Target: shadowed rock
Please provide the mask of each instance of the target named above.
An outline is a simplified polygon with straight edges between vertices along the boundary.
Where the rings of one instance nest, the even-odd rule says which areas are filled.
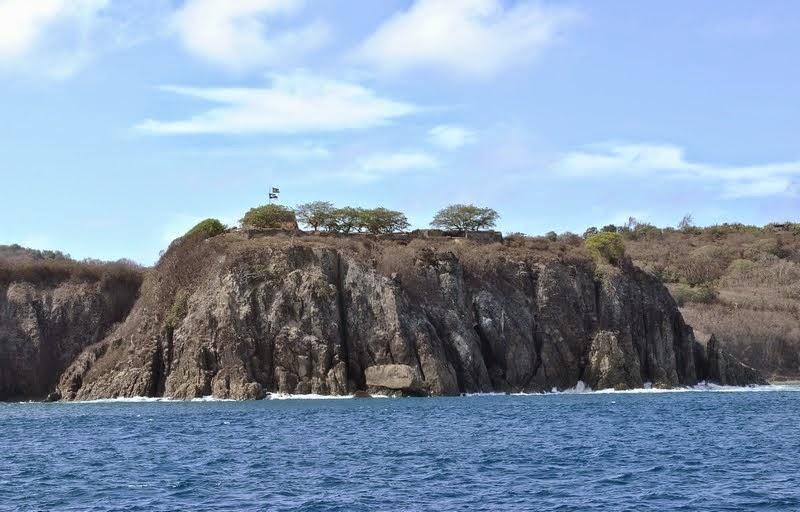
[[[465,392],[533,392],[572,388],[581,380],[593,388],[635,388],[648,381],[663,387],[691,385],[703,379],[747,384],[761,382],[758,375],[740,371],[734,380],[731,360],[709,364],[710,355],[700,348],[665,287],[656,278],[629,265],[598,270],[591,261],[562,262],[463,241],[438,248],[405,248],[393,242],[375,243],[365,255],[359,237],[341,239],[272,237],[250,238],[235,232],[204,240],[178,240],[146,278],[141,296],[127,317],[109,336],[85,349],[60,376],[58,391],[65,400],[131,396],[162,396],[185,399],[210,395],[218,398],[257,399],[268,393],[350,395],[361,389],[388,394],[456,395]],[[403,249],[410,258],[382,273],[380,259]],[[472,251],[482,250],[478,265]],[[98,339],[86,335],[85,345]]]

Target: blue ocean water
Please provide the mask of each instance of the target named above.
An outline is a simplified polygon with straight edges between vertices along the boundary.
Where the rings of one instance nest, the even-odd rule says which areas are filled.
[[[296,510],[387,511],[410,510],[663,511],[800,511],[800,390],[557,394],[521,396],[475,396],[451,398],[279,400],[252,402],[131,402],[27,404],[0,404],[0,510],[132,511],[191,510]]]

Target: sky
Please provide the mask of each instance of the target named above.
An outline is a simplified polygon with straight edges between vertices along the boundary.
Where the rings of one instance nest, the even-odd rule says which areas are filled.
[[[626,222],[629,216],[661,226],[675,226],[687,212],[698,225],[728,222],[763,224],[800,218],[800,3],[790,0],[763,2],[728,0],[613,1],[447,0],[0,0],[0,243],[61,250],[76,258],[129,259],[151,265],[172,240],[201,220],[212,216],[234,225],[249,208],[266,203],[270,187],[280,188],[279,203],[290,206],[319,199],[341,206],[385,207],[405,212],[414,228],[425,228],[438,210],[452,203],[472,203],[499,211],[498,229],[506,233],[583,232],[587,227]]]

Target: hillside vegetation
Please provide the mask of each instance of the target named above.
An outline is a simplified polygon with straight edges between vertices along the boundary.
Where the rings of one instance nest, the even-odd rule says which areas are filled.
[[[123,282],[138,287],[144,278],[144,268],[129,260],[121,260],[114,262],[91,260],[76,261],[60,251],[40,250],[30,249],[14,244],[12,245],[0,245],[0,285],[6,285],[13,282],[25,282],[39,285],[52,286],[68,281],[79,283],[112,282]]]
[[[660,278],[667,286],[678,303],[687,322],[694,327],[700,339],[713,333],[731,353],[773,379],[789,378],[796,379],[800,374],[800,224],[771,224],[763,228],[735,224],[699,228],[688,226],[678,230],[662,230],[649,227],[624,231],[627,253],[637,265]]]

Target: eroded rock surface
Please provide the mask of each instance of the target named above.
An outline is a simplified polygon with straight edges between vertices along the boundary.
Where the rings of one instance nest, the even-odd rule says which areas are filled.
[[[581,381],[593,388],[631,388],[650,382],[660,386],[691,385],[702,379],[732,380],[729,363],[708,365],[709,355],[699,347],[665,287],[653,277],[631,266],[598,270],[590,263],[568,263],[505,256],[499,249],[477,265],[464,263],[455,250],[418,249],[410,261],[382,273],[377,260],[342,244],[290,239],[252,239],[232,233],[205,240],[188,240],[171,248],[142,285],[142,295],[125,321],[106,338],[84,350],[61,376],[57,390],[66,400],[127,396],[165,396],[182,399],[211,395],[219,398],[258,399],[270,392],[332,394],[410,390],[417,394],[452,395],[464,392],[531,392],[571,388]],[[410,368],[411,385],[400,387],[377,383],[375,368]],[[756,376],[742,374],[741,385],[757,381]],[[710,369],[725,367],[725,374]]]
[[[132,307],[138,292],[138,284],[108,282],[92,283],[67,282],[49,285],[15,282],[0,286],[0,400],[21,399],[44,399],[55,387],[61,374],[86,347],[102,339],[114,323],[122,321]]]

